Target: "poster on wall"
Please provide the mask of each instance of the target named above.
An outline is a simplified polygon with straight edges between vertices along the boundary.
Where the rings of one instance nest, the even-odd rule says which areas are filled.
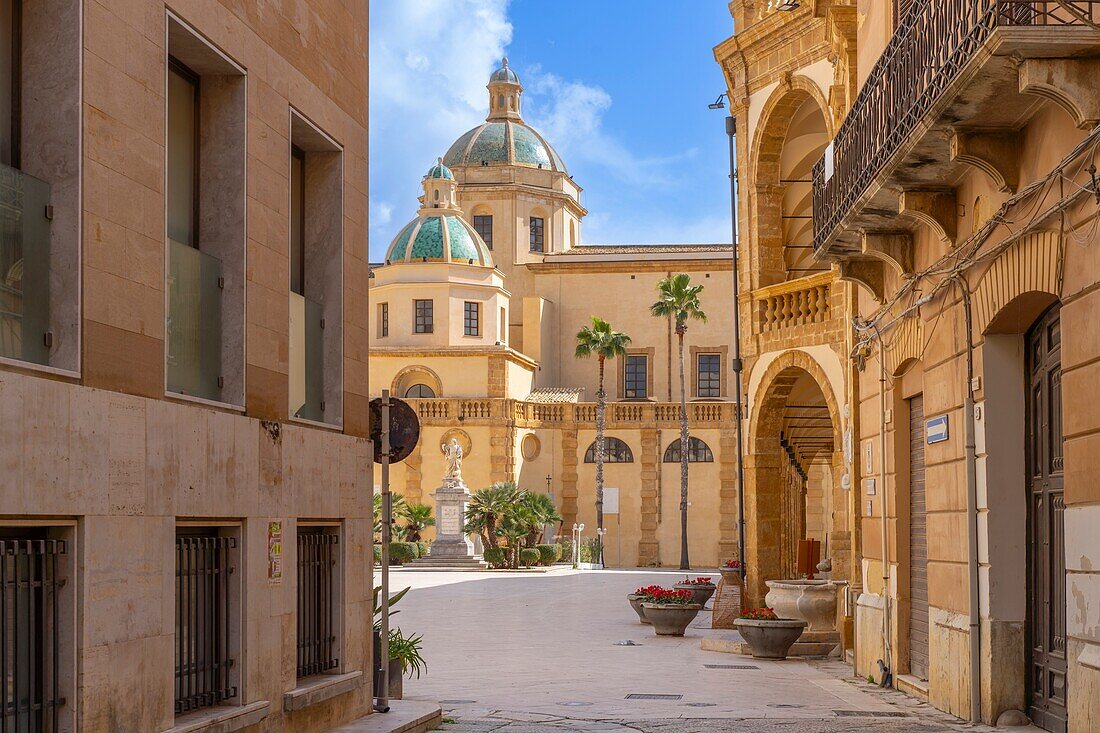
[[[270,521],[268,527],[268,574],[269,580],[277,583],[281,582],[282,574],[283,526],[282,521]]]

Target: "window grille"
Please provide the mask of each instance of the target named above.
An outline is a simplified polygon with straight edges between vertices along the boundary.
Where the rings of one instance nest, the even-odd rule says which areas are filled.
[[[473,224],[475,229],[485,243],[488,249],[493,250],[493,215],[475,215],[473,218]]]
[[[479,303],[475,302],[464,302],[464,335],[471,336],[479,336],[480,332],[480,320]]]
[[[624,398],[646,398],[648,394],[648,359],[646,355],[628,355],[625,360],[624,393]]]
[[[716,354],[700,354],[697,358],[697,391],[699,397],[721,397],[721,356]]]
[[[52,539],[26,539],[0,538],[0,731],[56,733],[59,729],[59,708],[66,703],[59,693],[59,612],[58,593],[64,582],[58,579],[58,565],[66,550],[64,541]]]
[[[321,528],[302,528],[297,535],[298,566],[297,613],[297,676],[301,678],[334,670],[339,666],[334,628],[335,571],[338,536]]]
[[[544,219],[540,217],[530,217],[530,252],[544,252]]]
[[[430,300],[421,300],[415,300],[415,333],[422,334],[434,333],[434,301]]]
[[[237,688],[230,682],[230,671],[234,663],[231,653],[230,632],[231,628],[230,579],[235,570],[229,554],[237,547],[236,538],[218,536],[215,530],[182,531],[176,538],[176,632],[175,665],[175,714],[179,715],[219,704],[237,695]]]

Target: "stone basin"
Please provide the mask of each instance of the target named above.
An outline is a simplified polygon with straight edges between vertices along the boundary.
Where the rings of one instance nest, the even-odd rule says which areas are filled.
[[[836,632],[836,620],[838,597],[838,589],[845,584],[830,580],[804,580],[793,579],[765,581],[769,589],[765,599],[766,605],[774,610],[780,618],[802,619],[809,623],[806,631],[812,634],[823,632]]]

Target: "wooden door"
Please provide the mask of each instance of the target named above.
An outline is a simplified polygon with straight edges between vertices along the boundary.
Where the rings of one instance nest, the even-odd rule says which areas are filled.
[[[922,679],[928,679],[928,663],[929,625],[927,575],[927,527],[925,477],[925,439],[923,397],[919,395],[909,400],[910,416],[910,473],[909,480],[910,512],[909,531],[910,607],[909,630],[909,674]]]
[[[1027,337],[1029,363],[1028,438],[1029,541],[1028,546],[1028,625],[1030,716],[1035,724],[1047,730],[1062,733],[1067,729],[1066,693],[1067,688],[1066,635],[1066,581],[1064,537],[1063,453],[1059,307],[1055,306],[1034,325]]]

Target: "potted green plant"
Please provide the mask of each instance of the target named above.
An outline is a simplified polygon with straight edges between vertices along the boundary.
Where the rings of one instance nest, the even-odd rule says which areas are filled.
[[[693,594],[694,602],[704,607],[713,595],[716,589],[716,587],[709,577],[700,576],[695,578],[688,577],[674,585],[674,589],[688,590]]]
[[[688,626],[701,609],[701,605],[694,602],[693,592],[687,590],[656,588],[645,595],[642,605],[646,618],[653,627],[656,635],[675,636],[683,636]]]
[[[782,619],[777,616],[773,609],[764,607],[743,612],[735,624],[738,631],[748,645],[754,658],[767,659],[785,659],[791,647],[800,636],[807,625],[806,621],[798,619]]]
[[[646,618],[644,609],[642,605],[646,598],[655,590],[661,590],[661,587],[657,585],[651,585],[637,588],[634,592],[627,595],[627,599],[630,605],[637,615],[642,624],[650,624],[650,621]]]
[[[426,671],[426,662],[422,656],[423,636],[416,634],[406,637],[399,627],[390,630],[388,647],[389,657],[388,676],[389,695],[390,699],[402,699],[403,691],[403,676],[411,678],[414,673],[418,679],[422,671]]]

